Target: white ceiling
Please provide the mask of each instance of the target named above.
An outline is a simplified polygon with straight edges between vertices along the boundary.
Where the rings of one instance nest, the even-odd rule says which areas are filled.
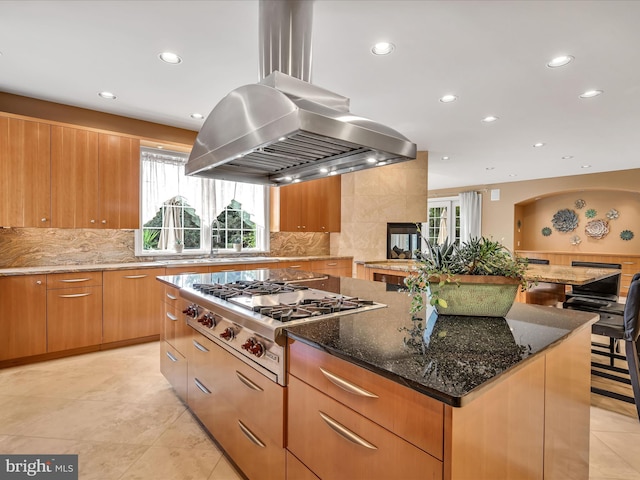
[[[404,1],[316,0],[314,7],[312,83],[351,98],[351,111],[393,127],[429,153],[429,189],[482,185],[640,167],[640,1]],[[238,86],[258,81],[258,0],[212,1],[54,1],[2,1],[0,8],[0,90],[198,131],[202,123],[188,117],[193,112],[208,113],[222,97]],[[391,57],[377,57],[368,52],[372,44],[383,39],[397,46]],[[545,63],[559,54],[572,54],[576,60],[563,68],[549,69]],[[161,51],[177,52],[185,60],[178,66],[165,65],[156,58]],[[577,96],[587,89],[602,89],[605,94],[585,101]],[[117,100],[103,100],[96,95],[104,89],[116,93]],[[448,92],[460,98],[449,105],[438,101]],[[489,114],[500,118],[490,125],[480,121]],[[532,148],[535,142],[545,142],[544,148]]]

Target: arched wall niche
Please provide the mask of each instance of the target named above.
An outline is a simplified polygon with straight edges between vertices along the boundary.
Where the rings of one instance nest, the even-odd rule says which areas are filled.
[[[624,189],[612,189],[583,188],[563,192],[549,193],[522,200],[514,205],[514,243],[517,250],[549,252],[628,254],[640,254],[640,191]],[[574,231],[562,232],[553,226],[552,220],[557,211],[568,209],[574,211],[578,220],[578,224]],[[606,221],[610,232],[599,240],[586,234],[585,229],[588,222],[597,219]],[[633,232],[632,240],[623,240],[620,235],[624,231]],[[618,213],[618,218],[608,218],[606,214],[614,208]],[[551,232],[548,236],[542,233],[547,227]],[[579,242],[574,241],[577,235]]]

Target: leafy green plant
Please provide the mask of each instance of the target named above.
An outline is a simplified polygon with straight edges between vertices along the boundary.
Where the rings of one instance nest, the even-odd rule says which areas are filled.
[[[411,313],[414,313],[424,308],[424,292],[428,295],[430,305],[447,309],[447,300],[441,297],[442,286],[453,282],[458,284],[457,276],[466,275],[502,276],[518,280],[523,290],[528,286],[524,276],[527,266],[526,259],[519,258],[499,242],[482,237],[472,239],[459,245],[455,244],[449,244],[447,240],[441,245],[435,245],[425,239],[426,245],[425,251],[416,253],[417,262],[415,271],[405,279],[405,284],[412,297]]]
[[[143,247],[146,251],[157,247],[158,242],[158,238],[160,234],[160,230],[143,229]]]

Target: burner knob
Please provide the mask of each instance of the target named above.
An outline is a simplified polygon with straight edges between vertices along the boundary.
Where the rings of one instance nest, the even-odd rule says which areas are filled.
[[[263,356],[265,349],[263,345],[254,338],[250,337],[242,346],[242,348],[248,351],[258,357]]]
[[[228,341],[232,340],[235,338],[235,334],[234,330],[230,327],[227,327],[220,335],[220,337]]]
[[[212,313],[208,313],[203,315],[198,319],[198,322],[205,326],[209,328],[214,328],[217,324],[215,317]]]
[[[190,304],[182,313],[183,313],[190,317],[195,318],[198,316],[198,306],[194,304]]]

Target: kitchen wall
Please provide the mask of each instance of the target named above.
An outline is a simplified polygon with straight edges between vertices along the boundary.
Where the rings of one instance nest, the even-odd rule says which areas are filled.
[[[567,198],[560,198],[560,203],[554,204],[550,203],[541,210],[540,219],[550,224],[549,212],[558,205],[565,205],[569,209],[576,198],[590,199],[587,195],[591,192],[607,192],[609,207],[598,208],[599,212],[604,209],[617,208],[624,215],[638,214],[624,212],[638,212],[640,177],[640,168],[621,171],[599,173],[488,185],[479,185],[455,189],[432,190],[429,194],[429,200],[441,197],[454,196],[463,191],[479,191],[483,193],[482,225],[482,235],[502,241],[509,248],[520,249],[515,238],[517,234],[515,212],[518,205],[527,205],[548,198],[568,194]],[[621,241],[611,245],[611,250],[607,249],[608,253],[621,253],[621,248],[627,253],[640,253],[640,231],[633,231],[636,235],[633,240],[623,245]],[[583,241],[576,249],[550,245],[550,248],[558,248],[562,251],[572,251],[584,253],[592,253],[593,242],[584,242],[584,215],[582,215],[579,234]],[[490,201],[491,190],[499,190],[500,200]],[[628,210],[626,206],[629,201],[633,207]],[[616,228],[622,225],[622,218]],[[557,235],[555,229],[551,236]],[[595,195],[592,201],[596,201]]]
[[[378,260],[386,258],[386,250],[387,222],[425,222],[427,218],[427,182],[428,152],[418,152],[416,160],[342,175],[341,222],[341,233],[331,233],[331,243],[330,250],[332,255],[354,256],[354,260]]]

